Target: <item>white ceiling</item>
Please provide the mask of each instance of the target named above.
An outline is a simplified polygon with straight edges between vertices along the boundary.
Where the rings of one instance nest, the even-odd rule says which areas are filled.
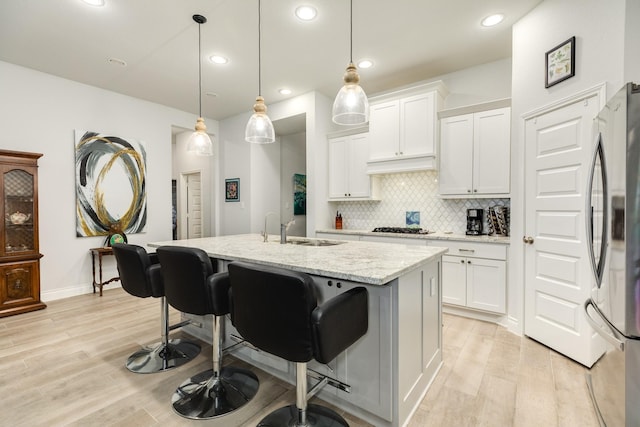
[[[203,95],[202,108],[204,117],[220,119],[251,111],[258,89],[258,0],[107,0],[104,8],[89,6],[79,0],[1,0],[0,5],[0,60],[198,114],[198,26],[192,19],[193,14],[203,14],[209,21],[202,26],[202,92],[218,96]],[[376,63],[372,69],[360,70],[361,86],[370,94],[511,56],[511,25],[543,0],[353,0],[353,59],[370,58]],[[267,105],[314,90],[333,98],[342,83],[342,76],[349,60],[349,0],[262,0],[262,92]],[[318,18],[312,22],[302,22],[294,16],[294,9],[303,3],[318,8]],[[480,19],[497,11],[506,15],[505,22],[494,28],[481,28]],[[230,63],[222,66],[210,63],[206,58],[215,53],[230,57]],[[109,58],[125,60],[128,66],[110,64]],[[294,92],[286,97],[277,92],[283,86]]]

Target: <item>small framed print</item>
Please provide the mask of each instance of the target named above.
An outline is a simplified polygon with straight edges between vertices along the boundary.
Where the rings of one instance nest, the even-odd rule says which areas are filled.
[[[576,40],[574,36],[545,53],[545,69],[546,73],[545,78],[545,88],[548,88],[569,78],[575,75],[575,44]]]
[[[240,201],[240,178],[233,178],[231,179],[225,179],[225,202],[236,202]]]

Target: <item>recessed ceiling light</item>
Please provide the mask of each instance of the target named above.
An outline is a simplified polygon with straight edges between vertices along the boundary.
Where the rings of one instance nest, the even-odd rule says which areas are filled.
[[[296,16],[300,19],[304,21],[310,21],[314,19],[317,15],[317,11],[314,7],[305,5],[303,6],[299,6],[295,11]]]
[[[289,89],[287,88],[283,88],[279,90],[279,93],[283,95],[289,95],[293,92]]]
[[[498,24],[503,21],[505,15],[501,14],[494,14],[485,18],[481,21],[481,25],[485,27],[489,27],[494,26]]]
[[[229,59],[223,56],[217,55],[213,55],[209,58],[212,63],[219,64],[227,64],[229,61]]]
[[[84,2],[89,5],[93,6],[97,6],[99,7],[104,6],[105,2],[104,0],[81,0]]]
[[[358,62],[358,68],[360,68],[364,69],[369,68],[373,66],[373,61],[367,59],[363,59]]]
[[[109,58],[108,61],[110,64],[117,65],[124,67],[128,65],[127,64],[124,60],[116,58]]]

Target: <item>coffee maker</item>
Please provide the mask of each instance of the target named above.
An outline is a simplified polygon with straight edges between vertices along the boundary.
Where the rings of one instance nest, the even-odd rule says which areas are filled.
[[[479,235],[483,234],[483,209],[467,209],[467,226],[466,235]]]

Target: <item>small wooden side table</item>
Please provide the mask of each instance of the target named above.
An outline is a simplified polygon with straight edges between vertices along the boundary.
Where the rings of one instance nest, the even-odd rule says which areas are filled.
[[[102,256],[114,255],[112,247],[99,247],[97,248],[91,248],[90,250],[92,257],[93,289],[93,293],[95,293],[98,286],[99,290],[99,295],[102,296],[103,294],[103,286],[120,279],[118,276],[117,276],[103,282],[102,261]],[[99,277],[97,282],[96,280],[96,268],[95,261],[97,255],[98,261],[98,265]]]

